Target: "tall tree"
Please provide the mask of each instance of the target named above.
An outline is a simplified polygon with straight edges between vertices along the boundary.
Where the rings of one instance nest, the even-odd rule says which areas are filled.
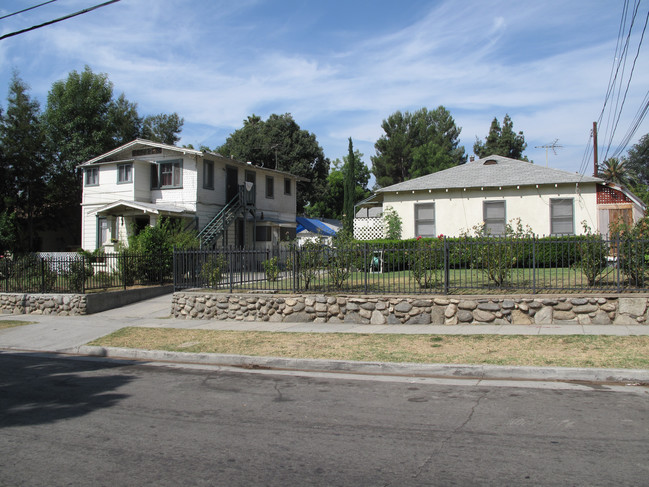
[[[376,156],[372,157],[372,170],[379,186],[383,187],[465,163],[466,159],[464,147],[459,145],[459,137],[461,130],[445,107],[440,106],[433,111],[423,108],[413,113],[397,111],[382,122],[382,127],[385,133],[375,144]]]
[[[350,136],[349,141],[347,160],[343,169],[344,173],[344,187],[343,210],[343,230],[349,234],[353,234],[353,225],[355,197],[356,175],[356,160],[353,148],[352,138]]]
[[[165,114],[161,114],[145,117],[143,122],[142,133],[142,137],[149,140],[175,146],[180,139],[179,135],[185,120],[175,112],[169,115]]]
[[[345,174],[345,169],[349,162],[349,155],[343,157],[343,160],[337,159],[332,162],[331,169],[327,178],[327,185],[324,197],[321,199],[312,203],[305,208],[305,212],[308,216],[313,217],[339,219],[343,220],[345,191],[345,187],[348,181]],[[366,198],[371,194],[368,188],[367,188],[370,176],[370,172],[368,166],[362,162],[364,155],[358,150],[353,150],[355,164],[354,175],[354,192],[352,208],[354,204]]]
[[[273,114],[265,121],[253,114],[243,122],[243,127],[230,134],[225,143],[216,150],[223,155],[232,156],[243,161],[249,161],[260,166],[284,171],[309,179],[308,182],[299,181],[297,185],[297,211],[302,212],[309,202],[313,203],[322,199],[326,191],[326,181],[330,163],[316,139],[315,135],[300,128],[291,115],[287,113],[282,115]]]
[[[129,102],[123,93],[109,105],[108,117],[114,147],[122,145],[142,136],[143,126],[143,119],[139,115],[137,109],[137,104]]]
[[[37,101],[30,98],[27,85],[14,73],[10,86],[6,113],[0,125],[0,142],[5,159],[7,163],[5,169],[5,194],[6,202],[16,213],[18,217],[26,222],[26,240],[21,247],[27,250],[36,250],[36,242],[35,223],[37,214],[41,211],[45,200],[46,181],[48,177],[48,166],[44,151],[45,139],[40,119],[40,107]]]
[[[646,185],[649,184],[649,133],[641,137],[639,141],[630,148],[625,159],[625,164],[633,173],[639,182]]]
[[[510,116],[507,113],[504,118],[502,127],[495,116],[492,122],[484,143],[477,138],[473,148],[474,153],[480,158],[486,157],[490,155],[498,155],[514,159],[528,161],[527,157],[522,154],[527,146],[522,130],[515,134],[513,127],[513,123]]]

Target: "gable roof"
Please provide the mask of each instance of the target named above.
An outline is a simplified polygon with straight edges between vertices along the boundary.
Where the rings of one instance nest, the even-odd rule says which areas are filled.
[[[441,171],[379,189],[377,193],[400,191],[439,189],[466,188],[505,187],[541,184],[584,183],[604,183],[602,179],[561,170],[540,166],[529,162],[493,155]]]
[[[130,158],[118,161],[112,159],[112,157],[119,153],[130,149],[142,147],[152,147],[202,157],[215,157],[227,160],[229,164],[237,165],[245,167],[253,167],[259,170],[267,172],[291,177],[298,181],[310,182],[310,179],[292,174],[288,172],[255,165],[249,163],[226,157],[218,153],[198,150],[175,146],[138,138],[114,149],[78,165],[77,167],[82,168],[91,165],[95,165],[100,164],[103,160],[107,163],[126,162],[131,162],[135,159]]]

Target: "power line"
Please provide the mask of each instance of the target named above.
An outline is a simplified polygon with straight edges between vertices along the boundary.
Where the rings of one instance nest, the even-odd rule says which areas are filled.
[[[15,15],[29,11],[56,1],[58,0],[50,0],[40,4],[30,7],[24,9],[13,13],[2,16],[0,19],[1,20]]]
[[[638,44],[636,55],[634,59],[622,102],[613,131],[615,134],[622,112],[622,108],[626,99],[631,81],[639,54],[640,50],[649,21],[649,11],[648,11],[641,37]],[[617,153],[622,151],[637,129],[642,120],[646,114],[646,105],[643,111],[642,107],[638,113],[641,117],[636,122],[635,118],[631,126],[636,125],[632,132],[631,131],[627,132],[628,136],[627,142],[623,142],[616,152]],[[607,158],[612,142],[612,137],[608,144],[604,160]]]
[[[84,14],[97,9],[120,1],[121,0],[112,0],[107,2],[91,7],[63,17],[46,22],[42,24],[18,31],[1,36],[0,35],[0,40],[4,40],[4,39],[24,33],[59,22]]]

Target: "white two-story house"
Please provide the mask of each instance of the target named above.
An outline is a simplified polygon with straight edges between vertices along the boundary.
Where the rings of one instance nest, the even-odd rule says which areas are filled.
[[[178,219],[183,228],[194,228],[200,232],[201,244],[204,248],[225,246],[267,248],[283,240],[295,237],[296,217],[296,182],[303,179],[285,172],[259,167],[251,163],[242,162],[210,152],[178,147],[140,139],[133,141],[79,165],[83,172],[82,227],[82,249],[91,250],[102,247],[111,252],[119,241],[127,245],[129,236],[163,217]]]

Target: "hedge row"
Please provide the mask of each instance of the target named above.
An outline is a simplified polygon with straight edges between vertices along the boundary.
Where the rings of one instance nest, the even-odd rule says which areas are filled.
[[[444,245],[448,247],[448,259],[449,267],[455,269],[472,267],[470,265],[495,246],[507,245],[513,247],[513,253],[516,257],[513,267],[520,268],[528,268],[534,266],[538,268],[559,268],[575,266],[581,262],[582,258],[581,245],[594,236],[566,236],[564,237],[552,237],[509,239],[495,237],[423,238],[418,239],[398,240],[380,239],[368,241],[354,241],[356,245],[364,247],[370,252],[380,252],[383,260],[384,270],[389,271],[408,270],[411,259],[411,251],[416,251],[425,247],[429,247],[439,252],[439,259],[444,259]],[[608,246],[602,241],[602,251],[606,253]]]

